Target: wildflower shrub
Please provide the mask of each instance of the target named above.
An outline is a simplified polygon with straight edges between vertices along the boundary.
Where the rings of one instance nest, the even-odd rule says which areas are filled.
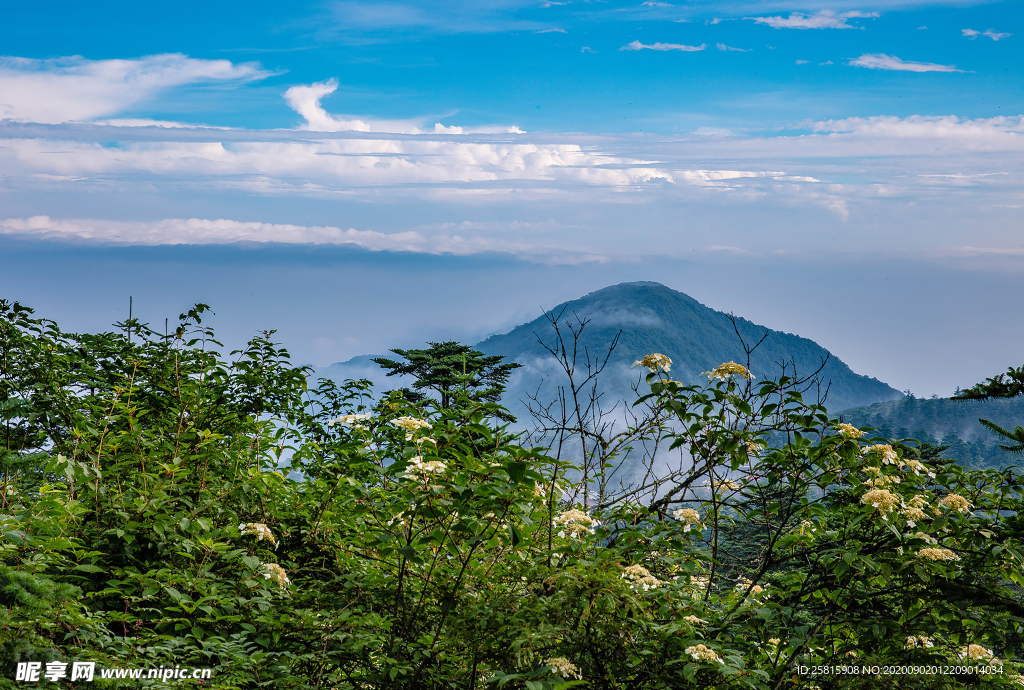
[[[699,387],[668,380],[671,361],[664,354],[645,358],[644,398],[664,422],[657,429],[694,461],[669,487],[595,505],[573,480],[581,474],[542,448],[527,447],[500,423],[506,413],[491,401],[451,390],[446,406],[394,393],[371,405],[366,382],[311,384],[266,333],[224,359],[197,306],[170,338],[130,321],[111,334],[70,335],[18,306],[0,302],[0,403],[4,492],[0,493],[0,685],[12,685],[16,661],[95,660],[107,666],[162,663],[214,667],[213,687],[234,688],[760,688],[794,687],[794,665],[983,663],[1007,670],[980,680],[992,687],[1013,685],[1021,642],[1020,482],[1013,470],[970,472],[911,442],[878,438],[829,416],[823,406],[806,403],[787,379],[755,381],[745,366],[726,362]],[[875,679],[892,687],[956,687],[957,679],[934,677]],[[859,679],[823,678],[820,687],[858,686]]]

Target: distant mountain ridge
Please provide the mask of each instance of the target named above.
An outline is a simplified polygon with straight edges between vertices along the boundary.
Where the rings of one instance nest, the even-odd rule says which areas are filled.
[[[620,399],[632,395],[628,385],[641,377],[642,372],[631,368],[632,362],[656,351],[672,358],[672,377],[688,383],[700,381],[701,374],[727,361],[745,362],[745,354],[728,315],[705,306],[689,296],[655,282],[634,282],[611,286],[556,306],[548,312],[562,315],[562,319],[578,317],[589,320],[581,342],[593,354],[604,353],[617,332],[622,333],[604,376],[603,387],[609,397]],[[819,377],[829,388],[826,404],[833,411],[903,398],[902,393],[877,379],[855,373],[846,364],[810,339],[760,326],[742,318],[737,318],[737,328],[749,344],[756,343],[768,330],[768,335],[751,357],[751,370],[758,378],[779,376],[782,361],[795,363],[798,374],[812,374],[827,359]],[[514,373],[502,402],[520,417],[524,411],[522,401],[546,375],[551,382],[558,375],[548,352],[537,342],[537,336],[553,342],[553,330],[546,317],[541,316],[504,334],[490,336],[475,346],[484,353],[502,355],[525,366]],[[318,370],[317,375],[332,378],[370,378],[375,384],[390,389],[411,383],[386,377],[365,355]]]
[[[979,424],[979,418],[985,418],[1004,428],[1012,429],[1015,425],[1024,424],[1024,397],[981,401],[907,397],[900,400],[882,402],[842,411],[843,420],[859,427],[875,428],[874,434],[888,438],[914,438],[921,441],[950,446],[944,455],[971,467],[1002,467],[1012,464],[1024,464],[1024,457],[1011,454],[999,448],[999,443],[1007,443]]]
[[[592,354],[603,353],[616,334],[621,331],[619,342],[610,361],[610,377],[636,380],[641,372],[628,369],[634,361],[655,351],[672,358],[672,377],[688,383],[700,380],[703,373],[727,361],[746,362],[746,356],[728,315],[710,308],[687,295],[655,282],[635,282],[611,286],[556,306],[548,312],[562,315],[562,320],[578,317],[589,320],[581,342]],[[775,378],[781,374],[781,362],[794,363],[798,374],[809,375],[827,360],[818,377],[829,386],[827,406],[834,411],[903,397],[902,393],[877,379],[855,373],[841,360],[813,341],[799,336],[767,328],[737,317],[736,327],[747,343],[753,346],[768,331],[767,336],[751,357],[750,367],[755,376]],[[531,365],[551,357],[538,342],[538,335],[547,342],[554,342],[554,331],[546,317],[542,316],[503,335],[490,336],[476,346],[486,354],[501,354],[528,366],[516,372],[510,390],[531,374]]]

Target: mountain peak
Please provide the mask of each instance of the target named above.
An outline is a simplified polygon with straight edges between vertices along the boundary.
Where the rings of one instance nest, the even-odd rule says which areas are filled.
[[[835,410],[903,397],[899,391],[875,379],[853,373],[845,363],[811,340],[765,327],[737,317],[734,325],[729,315],[707,307],[688,295],[656,282],[643,281],[612,285],[554,307],[547,313],[588,321],[580,343],[592,356],[604,352],[617,334],[622,332],[610,363],[623,370],[617,375],[636,379],[636,371],[628,371],[628,365],[652,352],[661,352],[673,360],[672,376],[685,382],[695,382],[707,371],[726,361],[746,362],[746,355],[736,330],[750,346],[767,336],[750,357],[750,369],[759,377],[776,378],[782,374],[784,362],[788,374],[809,375],[819,369],[823,389],[828,388],[828,406]],[[518,376],[530,376],[530,365],[549,356],[538,338],[550,344],[556,333],[545,315],[507,333],[486,338],[476,346],[487,354],[501,354],[528,366]]]
[[[833,411],[903,398],[900,392],[879,380],[858,374],[824,348],[809,339],[767,328],[737,316],[734,323],[729,315],[706,306],[690,296],[653,281],[639,281],[612,285],[555,306],[547,312],[575,323],[577,318],[587,321],[579,346],[591,357],[602,356],[618,333],[618,344],[603,375],[602,386],[611,399],[628,399],[633,395],[630,387],[641,375],[631,364],[649,353],[659,352],[672,358],[672,377],[690,383],[708,380],[701,375],[728,360],[747,364],[747,357],[736,331],[751,345],[766,337],[749,359],[750,370],[759,378],[781,376],[784,362],[787,375],[809,375],[817,371],[822,391],[828,390],[827,407]],[[553,345],[556,335],[547,316],[543,315],[504,334],[490,336],[475,346],[486,354],[502,355],[525,366],[514,373],[502,402],[520,416],[521,400],[552,374],[550,354],[537,339]],[[360,357],[322,369],[329,378],[369,378],[385,388],[406,384],[389,378],[366,357]]]

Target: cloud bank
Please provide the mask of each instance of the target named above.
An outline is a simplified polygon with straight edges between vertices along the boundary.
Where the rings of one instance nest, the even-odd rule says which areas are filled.
[[[102,244],[148,246],[171,245],[212,245],[238,243],[281,244],[299,244],[349,246],[376,252],[382,251],[464,256],[498,252],[544,263],[558,264],[607,261],[606,257],[581,249],[569,248],[550,243],[541,244],[447,232],[435,232],[428,234],[418,231],[388,233],[327,226],[308,226],[241,221],[225,219],[167,219],[144,222],[133,222],[87,219],[56,219],[45,216],[0,219],[0,235],[45,239],[76,240]]]
[[[798,236],[804,252],[822,242],[834,248],[836,227],[858,247],[889,247],[897,237],[921,246],[1000,246],[1019,233],[1019,209],[1024,203],[1024,118],[883,117],[811,121],[772,136],[536,134],[500,135],[433,133],[410,135],[359,132],[229,131],[191,128],[123,127],[114,146],[105,127],[77,125],[59,139],[60,127],[44,129],[48,136],[27,136],[23,125],[0,125],[0,166],[6,198],[68,198],[109,199],[112,205],[129,198],[217,199],[218,215],[136,221],[92,219],[80,213],[17,214],[0,224],[0,235],[111,244],[210,244],[238,242],[349,245],[367,250],[466,255],[501,253],[540,263],[594,261],[737,247],[754,255],[768,243],[785,243]],[[250,216],[254,198],[279,198],[281,208],[302,209],[308,199],[330,200],[331,218],[355,213],[349,221],[282,224],[231,220]],[[879,217],[900,230],[876,231]],[[957,226],[945,240],[935,229],[944,225]],[[735,237],[740,228],[756,228],[753,237]],[[472,223],[447,223],[453,216],[473,219]],[[765,218],[787,219],[775,230]]]
[[[239,84],[263,79],[274,74],[253,63],[236,64],[226,60],[206,60],[190,58],[181,54],[162,54],[135,59],[89,60],[76,56],[45,60],[9,57],[0,57],[0,120],[6,119],[42,123],[60,123],[74,121],[87,121],[120,113],[164,91],[185,85],[214,83]]]
[[[994,41],[998,41],[1011,36],[1014,34],[995,32],[991,29],[981,32],[970,28],[962,29],[962,35],[973,40],[977,38],[979,35],[988,37]]]
[[[898,57],[879,53],[874,54],[864,54],[857,58],[849,60],[848,65],[873,69],[915,72],[919,73],[928,72],[964,72],[953,65],[947,65],[932,63],[905,61]]]
[[[699,46],[694,46],[681,44],[665,43],[658,42],[648,45],[644,44],[637,40],[621,47],[619,51],[638,51],[642,50],[667,51],[697,52],[705,49],[706,43]]]
[[[751,52],[752,49],[745,49],[729,46],[725,44],[721,43],[717,43],[716,46],[719,51],[745,52]]]
[[[778,29],[855,29],[859,27],[849,24],[848,20],[852,18],[877,18],[881,16],[876,12],[867,13],[858,11],[851,11],[838,14],[831,10],[824,9],[813,15],[807,15],[797,12],[793,12],[787,17],[778,16],[758,17],[749,17],[754,21]]]

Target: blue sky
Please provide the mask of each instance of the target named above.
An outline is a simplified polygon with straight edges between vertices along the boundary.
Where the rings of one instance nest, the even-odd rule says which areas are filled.
[[[7,10],[0,37],[0,285],[4,297],[20,299],[79,328],[99,328],[118,317],[130,293],[154,322],[198,300],[216,305],[220,328],[236,339],[262,328],[277,328],[298,359],[320,364],[438,337],[476,338],[535,316],[538,309],[620,280],[659,280],[716,307],[814,338],[860,371],[922,394],[944,394],[1018,362],[1024,317],[1017,297],[1024,288],[1024,9],[1019,2],[818,2],[814,1],[560,2],[501,0],[493,2],[101,3],[25,3]]]

